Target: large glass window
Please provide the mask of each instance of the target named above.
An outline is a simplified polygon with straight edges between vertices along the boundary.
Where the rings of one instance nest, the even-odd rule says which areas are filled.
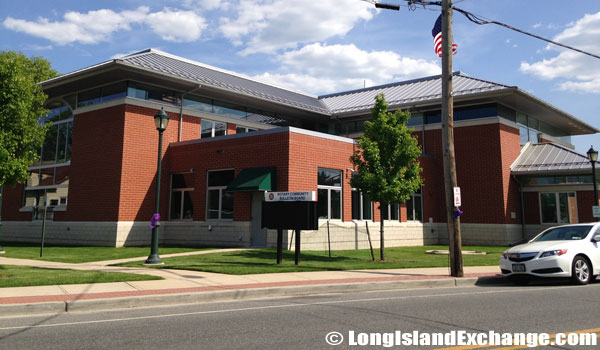
[[[226,135],[227,125],[226,123],[202,119],[201,124],[201,138],[207,138],[221,136]]]
[[[151,85],[134,82],[129,82],[127,90],[127,96],[130,97],[147,100],[153,100],[171,104],[177,104],[178,102],[175,91]]]
[[[170,215],[169,219],[174,220],[193,219],[193,203],[191,199],[191,192],[194,191],[193,178],[193,173],[186,173],[184,174],[172,174],[171,181],[171,202]]]
[[[547,224],[578,223],[577,212],[577,204],[575,192],[570,192],[568,193],[540,193],[540,199],[541,221],[542,223]]]
[[[399,219],[399,205],[397,204],[389,204],[383,211],[383,219],[386,220],[398,221]]]
[[[236,126],[236,134],[245,133],[254,131],[258,131],[256,130],[258,129],[245,127],[243,126],[238,126],[240,125]]]
[[[113,84],[102,87],[89,90],[79,93],[77,99],[77,106],[80,107],[99,103],[127,96],[127,83],[124,81],[117,83]]]
[[[373,209],[373,204],[368,197],[363,195],[362,193],[355,189],[352,189],[352,220],[372,220],[373,216],[372,217]]]
[[[318,171],[318,202],[317,207],[319,219],[341,219],[342,209],[342,198],[341,194],[342,188],[342,170],[335,170],[319,168]]]
[[[234,170],[220,170],[218,171],[209,171],[207,175],[207,219],[233,219],[233,193],[226,191],[227,186],[234,180]]]
[[[411,195],[410,199],[406,202],[407,214],[407,220],[412,221],[417,221],[422,222],[422,200],[421,189],[416,194]]]

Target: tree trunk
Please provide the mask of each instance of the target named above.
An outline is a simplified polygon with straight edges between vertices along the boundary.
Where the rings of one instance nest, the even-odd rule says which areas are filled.
[[[385,260],[384,253],[384,214],[383,216],[384,210],[384,205],[380,204],[380,254],[380,260],[383,261]],[[387,210],[387,206],[385,206],[386,208]]]

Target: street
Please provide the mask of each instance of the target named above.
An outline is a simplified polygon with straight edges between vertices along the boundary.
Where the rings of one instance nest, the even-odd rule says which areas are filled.
[[[360,343],[359,333],[412,332],[446,333],[451,331],[513,333],[554,333],[585,330],[595,333],[600,332],[600,282],[585,286],[571,286],[565,283],[547,283],[522,287],[493,285],[477,287],[429,289],[325,295],[277,299],[214,303],[89,313],[74,313],[28,317],[0,318],[0,349],[149,349],[311,349],[384,348],[384,346],[351,346],[349,342]],[[339,346],[327,345],[325,337],[331,332],[339,332],[344,338]],[[452,344],[445,346],[395,346],[394,348],[417,349],[450,348]],[[562,349],[595,347],[553,346]],[[464,345],[461,349],[472,348]]]

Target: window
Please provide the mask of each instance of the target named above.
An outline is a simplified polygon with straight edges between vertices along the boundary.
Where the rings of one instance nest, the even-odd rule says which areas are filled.
[[[319,219],[341,219],[341,207],[342,199],[341,195],[342,187],[342,170],[336,170],[326,169],[318,168],[318,199],[317,210]]]
[[[369,198],[363,195],[362,193],[355,189],[352,189],[352,220],[372,220],[373,217],[372,214],[373,205]]]
[[[156,86],[148,85],[135,82],[129,82],[127,90],[127,96],[130,97],[146,100],[153,100],[163,102],[165,103],[178,105],[178,97],[177,99],[175,91],[158,87]]]
[[[397,204],[389,204],[383,211],[383,219],[386,220],[398,221],[399,219],[399,205]]]
[[[227,186],[234,180],[234,170],[221,170],[219,171],[209,171],[207,175],[207,219],[233,219],[233,193],[226,191]]]
[[[548,224],[567,223],[578,223],[577,214],[577,205],[576,196],[574,192],[568,193],[540,193],[540,201],[541,221],[543,224],[550,223]]]
[[[245,127],[243,126],[238,126],[240,125],[236,126],[236,134],[245,133],[254,131],[258,131],[256,130],[258,129]]]
[[[127,96],[127,83],[125,81],[117,83],[106,86],[85,91],[78,94],[78,101],[77,106],[80,107],[99,103]]]
[[[201,124],[201,138],[207,138],[221,136],[226,135],[226,131],[227,127],[226,123],[202,119]]]
[[[193,173],[186,173],[184,174],[172,174],[171,183],[171,203],[169,219],[174,220],[193,219],[193,204],[191,198],[191,193],[194,189],[193,184]]]
[[[407,221],[417,221],[422,222],[422,200],[421,189],[416,194],[411,195],[410,199],[406,202],[407,214]]]

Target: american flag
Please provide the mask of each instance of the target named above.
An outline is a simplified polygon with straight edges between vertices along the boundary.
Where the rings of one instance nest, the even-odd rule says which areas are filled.
[[[436,21],[432,30],[432,34],[434,42],[434,49],[436,53],[439,57],[442,57],[442,15],[440,14]],[[457,44],[452,43],[452,48],[453,54],[457,54]]]

